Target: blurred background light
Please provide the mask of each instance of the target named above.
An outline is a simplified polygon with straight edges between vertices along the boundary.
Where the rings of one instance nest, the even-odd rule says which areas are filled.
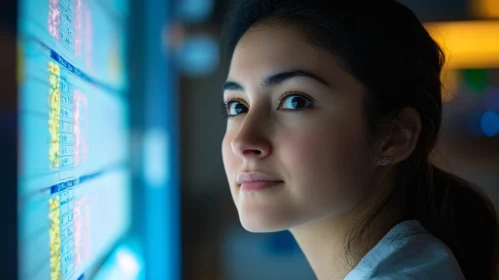
[[[93,279],[98,280],[120,279],[121,280],[135,280],[144,279],[145,275],[143,272],[144,268],[144,264],[142,258],[136,252],[141,250],[137,250],[136,246],[130,246],[132,245],[136,245],[131,242],[129,243],[131,244],[121,245],[114,250],[111,254],[107,262],[103,266]]]
[[[165,51],[172,52],[176,52],[181,47],[186,35],[186,29],[184,25],[180,22],[173,22],[166,24],[163,28],[163,32],[162,36],[163,44],[165,48]]]
[[[481,18],[499,18],[499,1],[495,0],[469,0],[469,2],[471,6],[471,10],[476,17]]]
[[[488,111],[483,114],[483,115],[481,119],[481,128],[484,134],[488,136],[489,137],[493,137],[499,134],[499,114],[496,112],[492,111]]]
[[[452,68],[491,68],[499,66],[499,21],[457,21],[452,22],[427,23],[425,26],[432,36],[442,47],[447,56],[447,67]]]
[[[144,137],[144,162],[143,166],[144,170],[145,178],[148,184],[153,187],[161,187],[168,178],[169,169],[167,168],[168,144],[169,146],[167,134],[163,130],[151,128],[146,133]]]
[[[214,6],[214,0],[178,0],[177,15],[181,21],[189,23],[197,23],[202,22],[206,20],[210,17],[213,12]]]
[[[134,276],[138,275],[139,269],[140,269],[139,264],[134,254],[129,249],[125,248],[121,248],[117,251],[116,255],[117,261],[119,265],[127,275]]]
[[[489,75],[488,70],[484,69],[464,69],[463,71],[465,83],[472,92],[478,94],[483,94],[487,88],[490,82],[489,79]]]
[[[219,44],[215,39],[208,35],[195,35],[186,38],[179,52],[179,59],[181,72],[189,77],[194,77],[207,75],[215,71],[219,65]]]

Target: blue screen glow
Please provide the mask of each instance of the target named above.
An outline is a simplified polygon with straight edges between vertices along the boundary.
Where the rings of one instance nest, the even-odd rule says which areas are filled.
[[[127,95],[126,58],[126,24],[128,15],[127,0],[21,0],[19,19],[19,74],[20,164],[18,197],[19,203],[19,279],[60,280],[87,279],[128,229],[130,225],[130,191],[128,159],[129,107]]]
[[[493,137],[499,134],[499,114],[493,111],[487,111],[487,112],[483,114],[481,121],[481,127],[485,135],[490,136],[488,137]]]

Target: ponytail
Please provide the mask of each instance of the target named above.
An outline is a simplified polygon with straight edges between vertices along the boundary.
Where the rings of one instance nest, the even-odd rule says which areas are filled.
[[[410,200],[409,215],[414,219],[418,219],[427,230],[445,243],[451,249],[460,265],[466,279],[498,279],[497,269],[498,259],[498,228],[497,215],[494,207],[490,200],[473,184],[434,166],[430,165],[428,169],[428,184],[419,187],[416,192],[409,195]]]

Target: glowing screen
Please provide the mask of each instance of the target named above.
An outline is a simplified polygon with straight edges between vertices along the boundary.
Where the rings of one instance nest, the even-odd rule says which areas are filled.
[[[126,63],[126,42],[127,2],[118,0],[21,0],[19,19],[19,69],[20,114],[19,187],[18,191],[19,209],[19,279],[52,280],[89,279],[104,258],[128,229],[130,212],[129,200],[130,196],[128,157],[128,113]]]

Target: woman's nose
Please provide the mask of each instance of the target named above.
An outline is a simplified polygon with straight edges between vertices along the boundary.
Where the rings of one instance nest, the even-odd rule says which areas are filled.
[[[248,119],[249,115],[248,115],[239,130],[237,134],[231,143],[233,152],[237,155],[244,159],[259,159],[267,157],[271,152],[271,144],[266,133],[267,130],[265,126],[265,122],[260,121],[256,120]]]

